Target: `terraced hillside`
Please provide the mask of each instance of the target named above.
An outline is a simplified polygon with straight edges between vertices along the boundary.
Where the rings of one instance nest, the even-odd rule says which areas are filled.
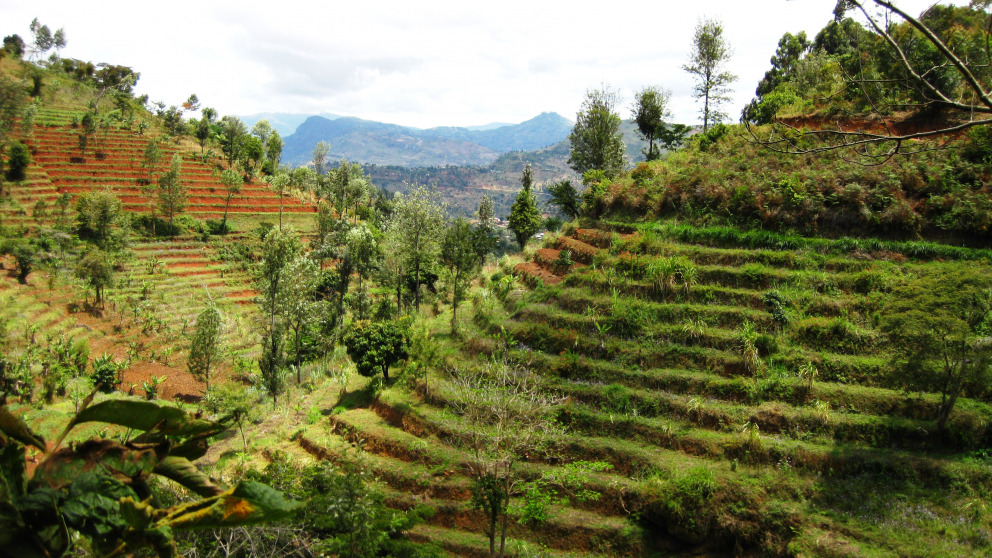
[[[67,193],[75,195],[96,190],[108,189],[117,195],[128,212],[148,212],[156,195],[157,177],[167,170],[173,154],[179,152],[183,158],[182,179],[188,189],[188,206],[185,213],[197,218],[219,218],[224,214],[227,192],[219,176],[224,164],[220,160],[200,157],[190,146],[162,140],[161,136],[149,130],[143,133],[118,127],[100,128],[88,138],[85,149],[80,150],[81,127],[72,125],[73,117],[78,118],[81,112],[65,109],[41,109],[32,132],[24,139],[32,152],[32,165],[27,172],[27,181],[11,186],[11,197],[16,202],[6,217],[12,223],[26,222],[25,218],[40,198],[51,204],[58,194]],[[232,218],[248,218],[278,214],[280,210],[279,195],[258,179],[244,185],[241,193],[232,197],[229,209]],[[287,195],[282,201],[282,211],[290,216],[312,214],[315,210],[312,204]],[[144,168],[144,152],[150,141],[159,141],[162,156],[155,170]]]
[[[439,513],[413,533],[460,555],[485,555],[484,515],[470,504],[473,457],[463,446],[470,426],[457,418],[453,379],[473,372],[485,373],[487,357],[499,354],[539,374],[544,391],[567,399],[557,416],[567,433],[552,446],[526,455],[520,476],[531,480],[571,462],[602,461],[610,468],[590,475],[583,485],[601,497],[582,501],[570,493],[544,523],[510,524],[510,538],[536,548],[579,555],[638,555],[651,552],[901,556],[980,555],[991,550],[988,491],[992,488],[992,465],[984,449],[992,438],[992,407],[976,398],[962,397],[952,415],[946,436],[939,436],[933,419],[941,395],[903,391],[889,374],[891,355],[876,323],[889,288],[906,277],[924,275],[947,265],[990,267],[987,252],[925,244],[720,234],[667,224],[578,229],[537,251],[514,271],[531,287],[524,291],[505,290],[506,314],[495,304],[506,281],[501,271],[475,301],[474,331],[448,346],[442,373],[418,382],[416,390],[388,389],[365,406],[340,401],[321,427],[300,432],[296,444],[320,459],[353,460],[354,444],[364,448],[365,460],[391,492],[391,505],[403,508],[427,502]],[[969,262],[941,262],[951,254]]]

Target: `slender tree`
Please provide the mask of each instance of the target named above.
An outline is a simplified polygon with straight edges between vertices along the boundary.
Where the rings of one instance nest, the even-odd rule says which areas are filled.
[[[188,190],[181,172],[182,158],[177,152],[172,159],[169,170],[160,177],[158,195],[159,207],[163,214],[168,217],[169,227],[172,233],[174,216],[183,213],[188,203]]]
[[[210,373],[220,353],[220,338],[222,323],[221,315],[217,308],[211,305],[204,309],[197,318],[187,366],[191,375],[205,383],[205,392],[210,390]]]
[[[717,20],[707,19],[698,22],[695,29],[692,47],[687,64],[682,69],[696,77],[696,84],[692,92],[695,97],[702,100],[703,104],[700,111],[703,117],[703,131],[727,118],[727,114],[720,110],[720,106],[729,101],[730,84],[737,80],[737,76],[723,69],[733,54],[723,34],[723,23]]]
[[[233,196],[240,194],[242,190],[243,183],[243,179],[242,175],[233,169],[227,169],[222,172],[221,178],[226,190],[225,207],[223,216],[221,229],[225,234],[227,231],[227,221],[229,206]]]
[[[477,235],[486,234],[482,229],[473,229],[467,220],[460,218],[454,221],[446,230],[441,247],[441,259],[447,269],[452,295],[452,316],[451,325],[452,333],[457,334],[457,310],[464,297],[469,285],[477,272],[481,268],[485,254],[478,249],[479,240]]]

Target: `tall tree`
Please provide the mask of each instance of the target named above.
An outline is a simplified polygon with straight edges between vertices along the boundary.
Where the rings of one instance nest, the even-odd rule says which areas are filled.
[[[258,288],[261,294],[259,302],[266,321],[262,342],[263,350],[259,364],[265,385],[275,404],[280,391],[284,360],[283,355],[283,336],[284,330],[281,313],[283,297],[285,293],[283,282],[287,266],[299,255],[301,248],[296,232],[290,226],[285,232],[278,229],[271,229],[263,241],[262,250],[263,256],[258,273]]]
[[[521,178],[522,188],[511,208],[508,227],[514,234],[521,250],[525,248],[527,242],[536,233],[540,226],[541,218],[537,205],[536,196],[533,191],[533,176],[531,167],[528,163],[525,167]]]
[[[703,131],[727,118],[727,114],[720,110],[720,106],[729,101],[730,84],[737,80],[737,76],[723,69],[733,54],[723,34],[723,23],[717,20],[705,19],[697,23],[694,34],[693,41],[688,63],[683,65],[683,69],[697,78],[692,94],[698,99],[702,99],[703,105],[700,111],[703,117]]]
[[[183,160],[177,152],[172,159],[169,170],[162,175],[159,180],[159,189],[158,193],[159,207],[163,214],[168,217],[170,229],[172,229],[174,217],[185,210],[188,203],[188,190],[185,182],[182,177],[181,165]]]
[[[303,349],[303,335],[314,321],[317,316],[317,307],[316,294],[319,269],[313,260],[303,255],[298,255],[283,269],[279,297],[279,312],[284,318],[288,329],[292,331],[297,384],[301,383],[301,368]]]
[[[600,170],[609,178],[616,178],[626,165],[625,145],[622,140],[621,119],[615,110],[619,99],[617,91],[605,85],[600,89],[594,89],[587,91],[586,97],[576,117],[576,123],[569,135],[570,148],[569,165],[582,176],[590,170]]]
[[[273,129],[265,141],[265,150],[267,169],[268,174],[275,174],[279,169],[284,143],[280,135],[276,130]]]
[[[581,214],[581,209],[582,199],[578,192],[568,179],[551,184],[547,189],[551,197],[547,203],[558,207],[559,211],[569,219],[577,219]]]
[[[445,220],[445,208],[440,196],[436,189],[423,186],[415,186],[405,195],[397,195],[394,204],[393,218],[395,222],[396,239],[403,258],[406,270],[412,273],[415,287],[414,298],[415,309],[419,310],[421,285],[423,274],[436,259],[440,246],[440,239]]]
[[[201,110],[201,117],[197,123],[195,128],[194,135],[198,142],[201,148],[201,155],[203,155],[205,148],[207,142],[213,134],[213,121],[217,114],[216,110],[208,107]]]

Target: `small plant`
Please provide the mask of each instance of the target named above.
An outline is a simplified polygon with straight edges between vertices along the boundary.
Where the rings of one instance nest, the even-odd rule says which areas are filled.
[[[91,362],[92,370],[90,378],[100,391],[104,393],[113,393],[122,382],[120,375],[123,366],[115,362],[112,354],[105,353]]]
[[[799,376],[801,380],[805,385],[805,388],[807,395],[811,393],[814,381],[818,375],[818,370],[812,362],[808,362],[799,367]]]
[[[574,264],[572,259],[570,250],[560,250],[557,258],[551,263],[553,271],[557,274],[564,274],[569,272]]]
[[[688,338],[694,341],[700,340],[706,334],[706,324],[704,320],[700,318],[689,318],[682,324],[682,333]]]
[[[745,320],[737,330],[737,349],[744,362],[745,367],[750,374],[756,375],[760,365],[760,358],[757,343],[758,334],[755,324],[749,320]]]
[[[751,451],[759,451],[763,448],[758,424],[749,420],[743,426],[740,432],[743,439],[743,444]]]
[[[154,400],[158,394],[158,387],[166,380],[166,376],[151,376],[149,381],[143,381],[141,386],[147,400]]]

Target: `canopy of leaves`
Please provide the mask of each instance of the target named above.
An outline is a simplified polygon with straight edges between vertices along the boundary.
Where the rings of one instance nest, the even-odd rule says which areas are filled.
[[[388,371],[389,367],[403,359],[407,358],[409,345],[408,340],[408,325],[394,322],[358,322],[344,340],[348,355],[355,364],[358,371],[362,376],[371,377],[382,371],[385,380],[389,380]]]

